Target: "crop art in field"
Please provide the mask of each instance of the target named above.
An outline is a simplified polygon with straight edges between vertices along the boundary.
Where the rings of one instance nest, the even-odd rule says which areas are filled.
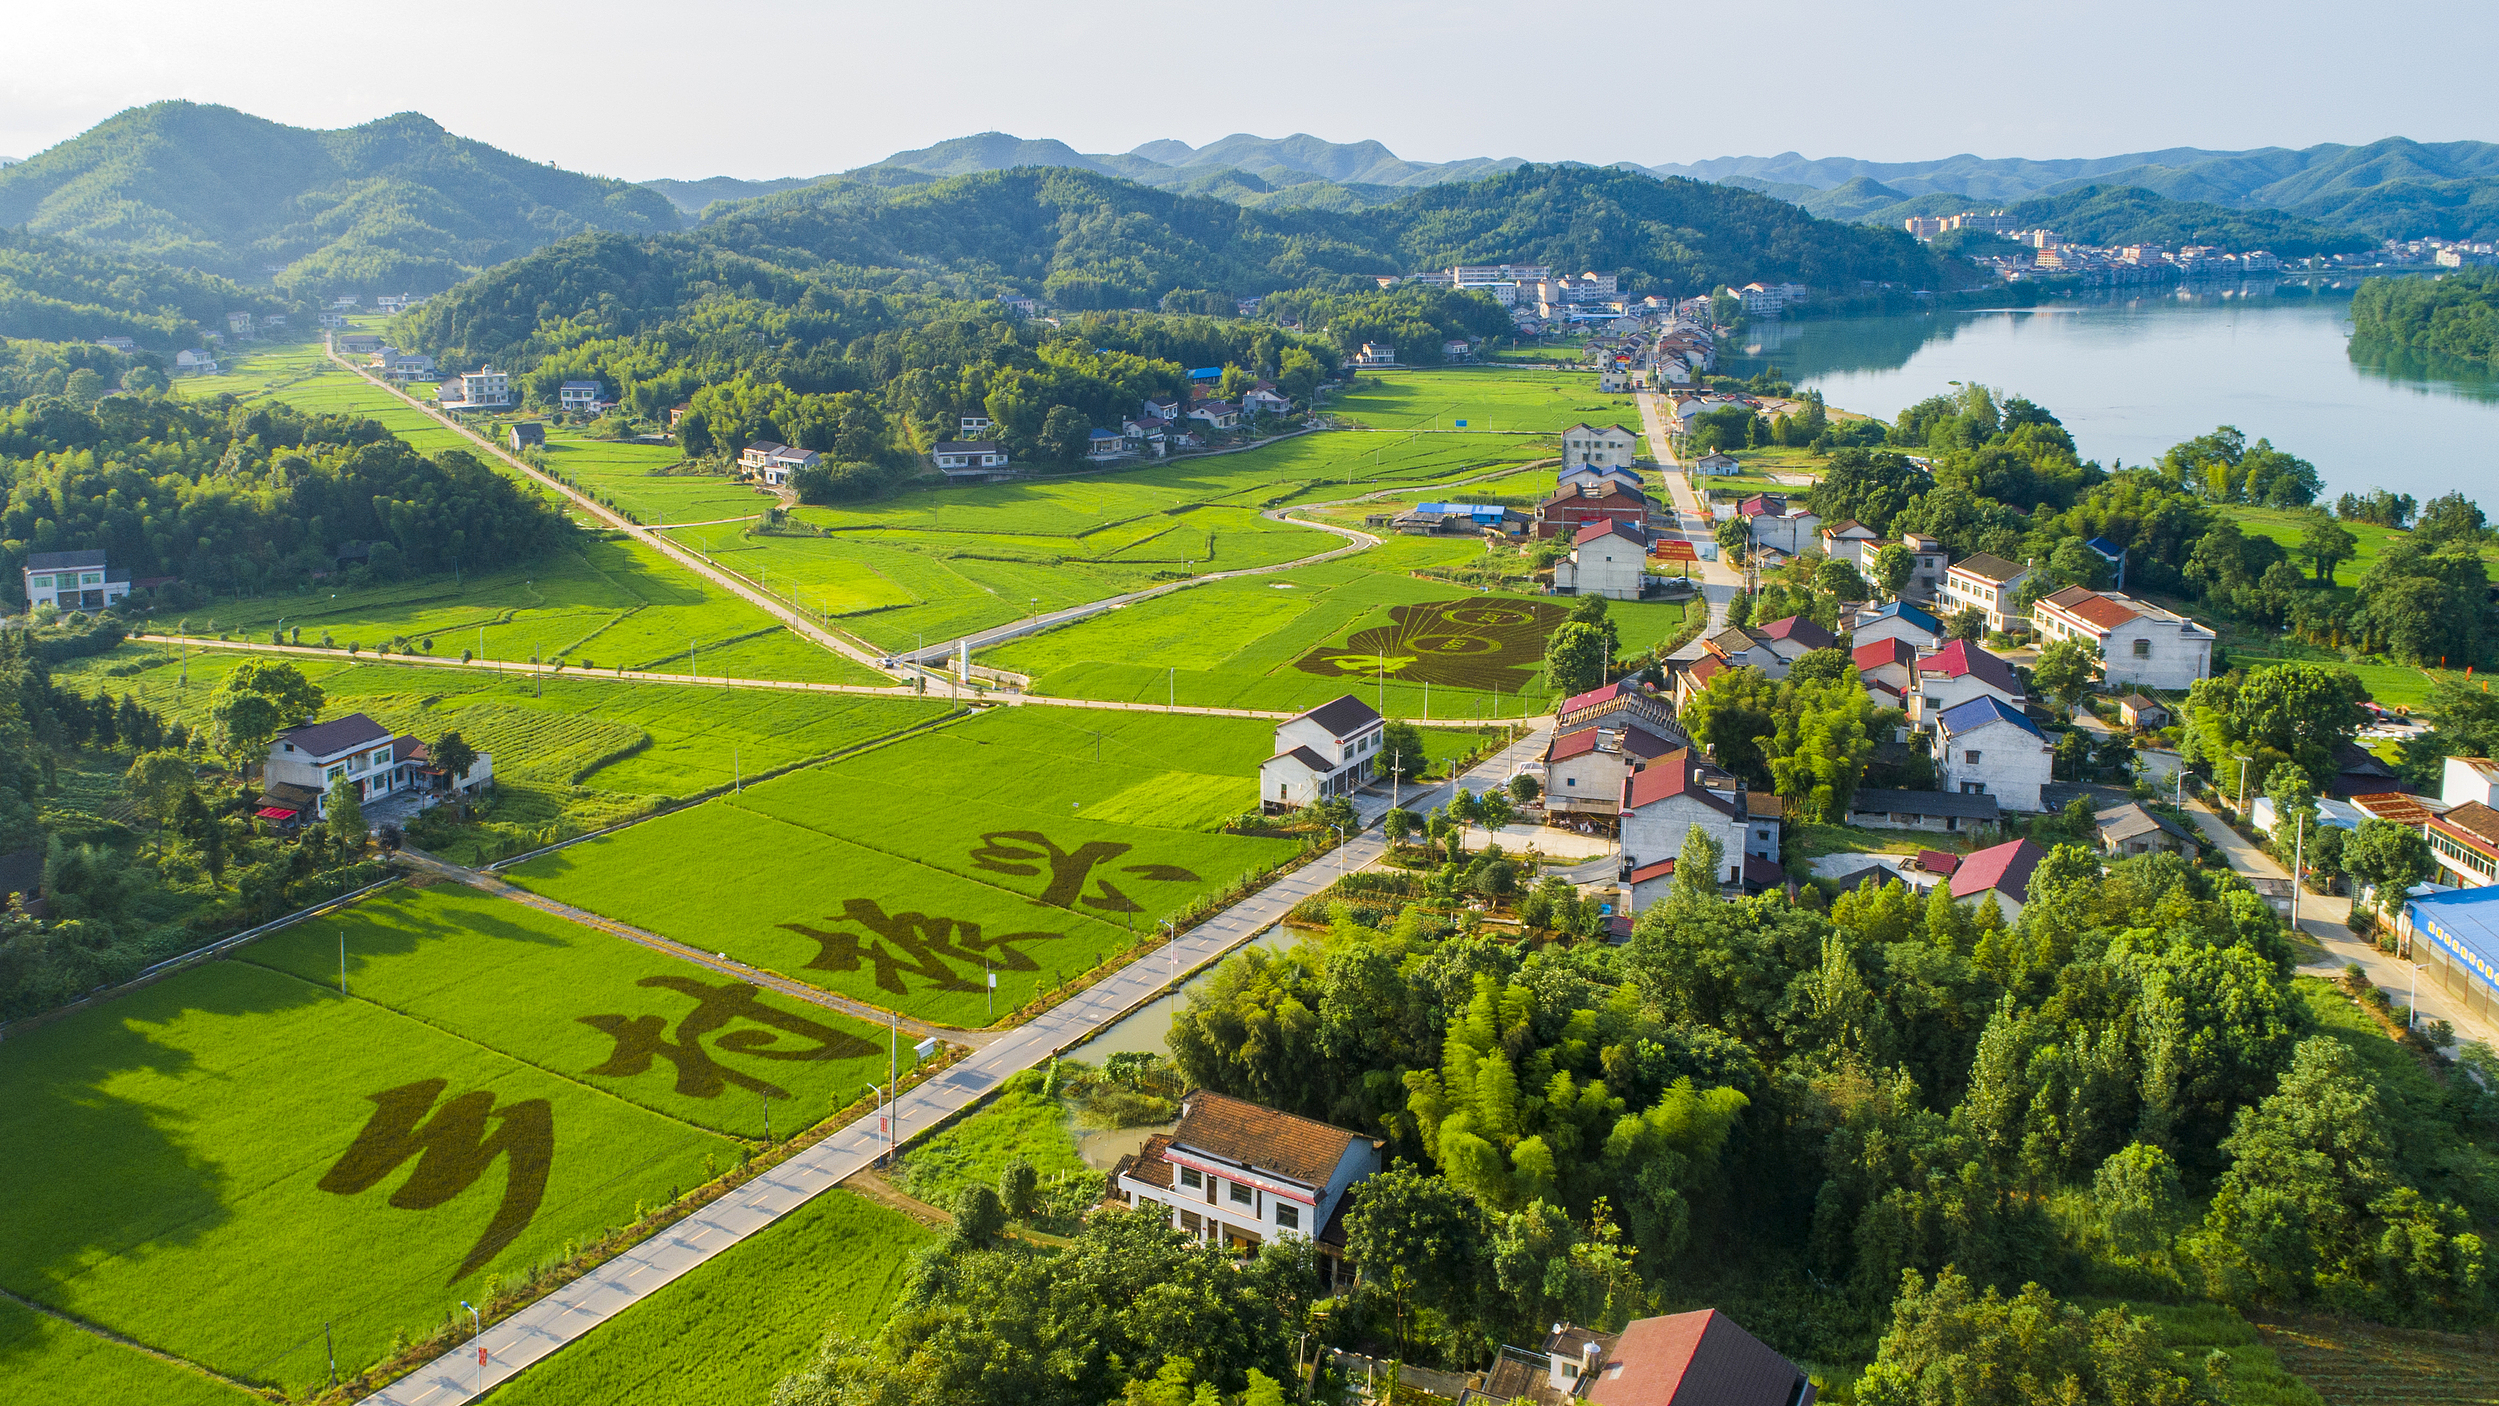
[[[522,1233],[542,1202],[553,1161],[554,1128],[551,1102],[542,1098],[499,1105],[492,1090],[472,1090],[435,1107],[448,1082],[436,1077],[370,1095],[377,1108],[349,1148],[318,1183],[320,1190],[352,1196],[378,1185],[413,1157],[411,1174],[389,1197],[389,1205],[404,1210],[429,1210],[449,1202],[478,1181],[498,1159],[508,1158],[507,1183],[496,1213],[449,1281],[454,1283],[484,1265]]]
[[[791,1098],[790,1092],[766,1080],[720,1063],[704,1042],[710,1038],[714,1048],[740,1057],[778,1061],[820,1062],[855,1058],[876,1053],[868,1042],[797,1014],[761,1003],[757,986],[739,981],[713,986],[693,977],[655,974],[635,983],[642,988],[673,990],[696,1001],[695,1008],[679,1018],[674,1039],[667,1037],[665,1016],[606,1014],[578,1018],[609,1035],[616,1043],[610,1059],[586,1072],[591,1076],[632,1077],[651,1071],[655,1059],[665,1059],[675,1068],[675,1092],[690,1097],[717,1099],[729,1084],[773,1098]],[[723,1031],[726,1026],[741,1021],[764,1028]]]
[[[1314,649],[1296,662],[1301,671],[1332,678],[1383,673],[1400,681],[1516,692],[1542,664],[1546,636],[1568,616],[1564,609],[1544,603],[1477,598],[1390,606],[1390,624],[1358,630],[1342,644]]]

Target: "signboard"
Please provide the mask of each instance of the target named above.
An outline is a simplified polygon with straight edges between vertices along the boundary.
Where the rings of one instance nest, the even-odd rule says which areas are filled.
[[[488,1350],[482,1344],[477,1347],[477,1358],[478,1364],[481,1368],[489,1365],[489,1355]]]
[[[1468,425],[1468,421],[1464,419],[1458,419],[1454,422],[1456,428],[1466,428]]]
[[[1697,550],[1690,541],[1678,538],[1661,540],[1653,545],[1652,556],[1663,560],[1691,562],[1699,560]]]

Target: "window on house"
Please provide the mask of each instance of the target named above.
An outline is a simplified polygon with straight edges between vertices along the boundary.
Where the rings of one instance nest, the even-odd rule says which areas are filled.
[[[1985,783],[1965,781],[1960,784],[1960,793],[1970,795],[1985,794],[1986,790]]]
[[[1229,1184],[1228,1189],[1229,1200],[1236,1204],[1247,1205],[1254,1203],[1254,1193],[1251,1187],[1243,1183],[1236,1181]]]
[[[1203,1183],[1202,1174],[1195,1168],[1183,1166],[1179,1168],[1180,1185],[1191,1188],[1202,1188]]]
[[[2148,658],[2152,652],[2150,639],[2138,638],[2133,643],[2133,655],[2137,658]]]
[[[323,774],[325,782],[334,781],[345,774],[347,769],[345,764],[335,764],[325,769]]]
[[[1280,1201],[1275,1205],[1276,1225],[1281,1229],[1300,1229],[1300,1211],[1298,1206]]]
[[[1980,751],[1970,750],[1964,752],[1965,764],[1976,765],[1980,763],[1982,755]]]

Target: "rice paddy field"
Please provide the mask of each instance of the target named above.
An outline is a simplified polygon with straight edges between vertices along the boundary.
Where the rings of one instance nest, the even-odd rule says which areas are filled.
[[[1032,676],[1034,692],[1059,696],[1298,711],[1351,691],[1393,717],[1443,720],[1513,718],[1539,711],[1551,701],[1543,681],[1543,638],[1565,613],[1551,598],[1483,591],[1408,574],[1416,569],[1461,567],[1484,559],[1485,547],[1474,540],[1392,537],[1370,552],[1277,574],[1208,584],[1117,609],[981,652],[982,662]],[[1610,608],[1624,651],[1634,654],[1672,633],[1682,622],[1682,604],[1617,602]]]
[[[510,871],[514,881],[568,903],[869,1002],[950,1024],[978,1027],[993,1018],[985,972],[997,974],[995,1013],[1002,1014],[1149,935],[1160,917],[1299,852],[1294,842],[1214,834],[1206,827],[1252,803],[1256,765],[1271,744],[1271,726],[1253,721],[1161,716],[1040,717],[1040,708],[998,711],[817,766],[530,861]]]
[[[721,475],[670,473],[685,461],[674,446],[634,444],[590,438],[571,426],[547,425],[545,449],[546,468],[646,524],[757,518],[776,501],[772,494]]]
[[[13,1399],[31,1402],[144,1402],[154,1406],[255,1406],[262,1398],[201,1371],[97,1335],[6,1299],[0,1299],[0,1379],[8,1382]]]
[[[1326,500],[1376,488],[1470,477],[1549,452],[1551,440],[1536,436],[1331,434],[1301,436],[1241,453],[1066,477],[957,489],[927,489],[849,508],[798,508],[792,533],[745,535],[738,528],[685,528],[671,535],[884,649],[906,649],[1189,574],[1272,565],[1329,550],[1338,540],[1313,528],[1263,518],[1260,512],[1281,502]]]
[[[717,673],[709,651],[769,640],[741,655],[751,677],[880,686],[891,681],[797,635],[746,601],[669,562],[655,548],[620,536],[587,537],[578,548],[517,568],[336,588],[317,582],[304,591],[211,603],[170,620],[158,613],[150,627],[177,633],[264,639],[283,625],[291,642],[399,648],[455,657],[465,651],[485,659],[562,661],[583,668],[683,671],[690,649],[701,674]]]
[[[273,399],[306,411],[337,414],[354,413],[375,419],[420,452],[431,455],[453,447],[477,453],[475,445],[359,374],[330,361],[323,342],[316,340],[270,344],[245,343],[219,355],[221,370],[217,376],[180,378],[176,383],[178,394],[196,399],[229,392],[244,400]]]
[[[587,947],[537,966],[506,969],[499,1005],[473,1000],[460,1018],[517,1055],[314,979],[249,960],[214,962],[0,1043],[0,1164],[10,1168],[14,1204],[0,1247],[0,1288],[242,1381],[301,1393],[325,1378],[324,1325],[334,1328],[338,1363],[350,1372],[384,1355],[394,1335],[427,1331],[461,1298],[476,1300],[490,1277],[517,1275],[695,1185],[739,1154],[732,1138],[638,1104],[564,1069],[581,1051],[543,1043],[521,1011],[542,1003],[566,1011],[617,980],[611,962]],[[54,1352],[93,1352],[86,1344],[45,1336],[42,1364],[11,1369],[57,1375]],[[110,1369],[126,1379],[162,1375],[117,1357]],[[412,966],[390,980],[407,990],[425,986]],[[61,1399],[103,1399],[87,1388]]]
[[[1491,365],[1362,371],[1357,388],[1328,399],[1326,410],[1340,421],[1373,429],[1552,434],[1582,421],[1598,426],[1616,423],[1640,433],[1639,409],[1631,394],[1600,392],[1596,372],[1511,369]]]
[[[439,885],[393,890],[337,916],[294,927],[248,948],[239,959],[334,989],[342,978],[349,995],[697,1127],[750,1140],[766,1136],[765,1101],[772,1103],[771,1129],[783,1136],[811,1125],[852,1102],[887,1070],[886,1033],[841,1014],[760,990],[524,905],[464,887]]]
[[[870,1337],[891,1313],[913,1255],[937,1234],[895,1211],[838,1188],[818,1196],[771,1227],[724,1252],[496,1389],[486,1398],[495,1406],[765,1406],[779,1377],[806,1365],[826,1331]]]

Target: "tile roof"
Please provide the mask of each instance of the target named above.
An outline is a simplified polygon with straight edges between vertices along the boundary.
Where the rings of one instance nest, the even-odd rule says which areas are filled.
[[[2009,664],[1999,657],[1966,640],[1956,640],[1920,660],[1917,667],[1920,674],[1935,673],[1951,679],[1971,675],[2016,699],[2024,696],[2022,685]]]
[[[1000,452],[1000,444],[995,441],[939,441],[932,448],[932,454],[972,454]]]
[[[1987,553],[1975,553],[1960,562],[1952,564],[1950,571],[1963,572],[1998,584],[2019,577],[2027,568]]]
[[[106,551],[90,550],[31,554],[26,560],[24,569],[36,571],[106,566]]]
[[[1349,693],[1300,715],[1309,719],[1339,738],[1351,737],[1365,728],[1382,721],[1381,715],[1368,705],[1363,704]]]
[[[1749,790],[1744,793],[1749,816],[1760,819],[1779,819],[1784,817],[1784,799],[1774,791]]]
[[[1170,1137],[1173,1145],[1204,1152],[1252,1169],[1275,1173],[1304,1185],[1326,1187],[1347,1150],[1361,1135],[1344,1129],[1202,1089],[1189,1095],[1182,1104],[1182,1116]]]
[[[361,711],[332,721],[287,729],[277,733],[277,740],[317,757],[329,755],[391,740],[393,734]]]
[[[2138,803],[2131,802],[2094,812],[2095,824],[2104,841],[2122,841],[2157,832],[2188,840],[2195,838],[2184,827],[2150,811]]]
[[[1850,811],[1857,813],[1906,814],[1949,817],[1994,822],[2000,818],[2001,812],[1996,798],[1991,795],[1953,792],[1881,789],[1858,789],[1851,800]]]
[[[1799,1368],[1714,1309],[1630,1322],[1604,1357],[1584,1395],[1597,1406],[1800,1406],[1811,1399],[1811,1385]]]
[[[1686,796],[1730,816],[1737,814],[1734,804],[1701,784],[1699,763],[1688,750],[1679,749],[1660,758],[1626,778],[1622,810],[1628,813],[1649,804],[1679,796]]]
[[[1932,635],[1941,636],[1944,627],[1936,617],[1922,608],[1910,603],[1896,601],[1871,612],[1867,618],[1869,622],[1895,618],[1912,625]]]
[[[2434,824],[2459,832],[2488,846],[2499,847],[2499,812],[2481,802],[2468,800],[2453,807],[2434,819]]]
[[[1626,524],[1616,518],[1604,517],[1589,521],[1580,527],[1573,537],[1574,546],[1586,544],[1610,535],[1618,535],[1637,545],[1646,545],[1646,535],[1640,528]]]
[[[1595,726],[1557,735],[1549,744],[1544,760],[1549,763],[1587,754],[1596,750],[1601,733]]]
[[[1853,532],[1864,532],[1871,535],[1871,529],[1866,528],[1854,519],[1844,519],[1828,524],[1822,529],[1821,535],[1829,537],[1837,537]]]
[[[1791,616],[1757,627],[1758,633],[1771,639],[1792,641],[1803,645],[1810,650],[1830,647],[1837,643],[1837,637],[1808,617]]]
[[[1627,684],[1619,681],[1567,698],[1556,710],[1557,716],[1574,712],[1584,708],[1597,706],[1610,701],[1624,693]]]
[[[2044,744],[2047,740],[2039,727],[2020,712],[1993,695],[1983,695],[1946,709],[1937,716],[1938,725],[1947,736],[1961,735],[1999,722],[2011,724],[2029,733]]]
[[[2087,623],[2100,631],[2118,628],[2140,617],[2141,613],[2119,598],[2077,586],[2070,586],[2042,598],[2041,604],[2050,605]]]
[[[1632,869],[1628,881],[1637,884],[1663,878],[1671,877],[1676,861],[1671,857]]]
[[[1721,655],[1706,652],[1681,671],[1699,684],[1704,686],[1719,673],[1731,667]]]
[[[1964,858],[1951,876],[1951,892],[1956,899],[1998,889],[2018,901],[2027,901],[2027,881],[2046,854],[2027,839],[2011,841],[1978,851]]]
[[[2350,796],[2347,802],[2365,816],[2411,826],[2423,824],[2446,809],[2441,802],[2400,791]]]
[[[1894,636],[1856,646],[1852,653],[1852,663],[1861,672],[1891,664],[1914,665],[1917,659],[1916,649],[1907,641]]]
[[[1916,857],[1916,864],[1922,871],[1943,876],[1950,876],[1959,867],[1960,857],[1949,852],[1922,848]]]
[[[1122,1169],[1121,1174],[1159,1188],[1169,1190],[1173,1185],[1172,1167],[1162,1156],[1171,1144],[1171,1136],[1156,1133],[1148,1138],[1137,1153]]]

